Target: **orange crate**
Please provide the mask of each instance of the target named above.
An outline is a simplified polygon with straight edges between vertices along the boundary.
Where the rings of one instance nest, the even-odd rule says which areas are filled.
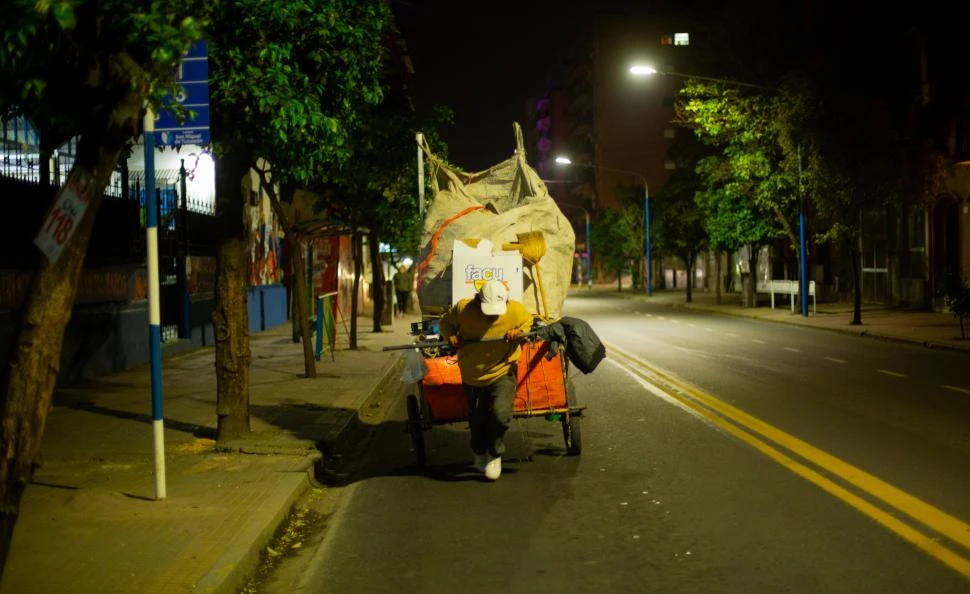
[[[551,360],[545,359],[550,347],[546,341],[522,344],[522,354],[518,362],[517,383],[514,412],[519,413],[566,407],[565,380],[561,354],[557,353]],[[430,420],[444,422],[466,420],[468,415],[466,398],[461,383],[461,378],[456,357],[446,356],[426,359],[429,371],[421,383],[422,392],[430,410]]]
[[[522,355],[518,362],[517,383],[515,406],[515,412],[521,412],[562,408],[566,406],[565,379],[561,353],[557,353],[550,361],[546,359],[549,349],[548,342],[542,341],[522,344]]]

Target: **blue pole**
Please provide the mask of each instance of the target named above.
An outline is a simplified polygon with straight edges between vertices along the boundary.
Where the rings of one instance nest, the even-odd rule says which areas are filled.
[[[321,357],[323,348],[323,330],[324,321],[323,317],[324,313],[324,299],[322,296],[318,296],[316,302],[316,330],[315,353],[315,360],[319,361]]]
[[[333,295],[328,295],[324,297],[324,306],[327,344],[331,354],[331,360],[335,362],[335,323]]]
[[[177,258],[177,268],[178,284],[181,288],[182,313],[179,334],[179,339],[191,339],[192,335],[191,314],[191,300],[187,279],[188,240],[187,219],[187,173],[184,166],[184,158],[180,162],[180,184],[181,204],[176,204],[175,209],[178,214],[177,221],[180,248]]]
[[[801,304],[801,312],[803,317],[807,317],[808,313],[808,284],[807,273],[806,250],[805,229],[806,221],[803,207],[799,214],[800,226],[800,282]]]
[[[154,114],[150,107],[146,112],[144,123],[144,146],[146,210],[146,241],[148,284],[149,340],[151,385],[152,419],[154,444],[155,482],[156,500],[166,499],[165,473],[164,440],[160,348],[160,322],[159,265],[157,233],[158,217],[158,205],[155,199],[155,173]]]
[[[806,238],[805,234],[806,223],[804,203],[804,198],[802,194],[801,181],[801,164],[800,143],[797,148],[798,152],[799,188],[799,200],[800,204],[799,215],[800,239],[800,283],[801,305],[801,312],[803,317],[807,317],[808,313],[808,288],[806,246]]]
[[[652,297],[652,268],[651,251],[650,228],[649,199],[649,194],[647,182],[644,180],[645,227],[645,243],[646,265],[646,272],[645,276],[647,295]]]
[[[586,244],[587,279],[588,289],[591,289],[592,283],[591,251],[590,221],[589,212],[584,208],[585,220]]]

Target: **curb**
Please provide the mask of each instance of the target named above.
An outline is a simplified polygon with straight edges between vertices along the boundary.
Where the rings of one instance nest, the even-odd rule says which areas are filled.
[[[368,425],[363,419],[372,416],[368,414],[372,403],[378,402],[383,395],[400,383],[400,373],[404,365],[404,355],[398,355],[385,369],[381,377],[373,389],[362,402],[354,414],[349,416],[336,433],[332,441],[317,444],[318,448],[325,453],[340,451],[362,428]]]
[[[362,412],[378,397],[399,381],[398,375],[403,367],[403,356],[398,356],[386,369],[377,384],[354,415],[341,426],[332,442],[327,444],[317,444],[318,451],[307,452],[303,460],[303,469],[299,472],[284,476],[272,495],[268,496],[247,527],[235,536],[222,557],[196,585],[193,591],[208,594],[237,594],[262,563],[262,552],[272,541],[278,531],[286,522],[294,506],[316,481],[316,468],[324,459],[323,451],[330,451],[341,446],[362,424],[360,420]],[[260,451],[264,454],[274,452]]]
[[[225,552],[206,574],[196,584],[192,591],[209,594],[237,594],[245,584],[250,575],[260,566],[262,551],[271,541],[280,526],[284,523],[293,507],[312,484],[315,461],[320,457],[317,452],[305,456],[302,470],[282,476],[275,490],[251,517],[251,521],[239,532],[234,535]],[[282,506],[278,503],[282,499]]]

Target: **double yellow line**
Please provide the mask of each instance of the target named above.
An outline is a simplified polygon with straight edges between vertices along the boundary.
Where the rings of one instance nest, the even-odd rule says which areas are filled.
[[[769,457],[794,473],[809,481],[853,507],[964,576],[970,579],[970,525],[885,482],[870,474],[701,391],[683,381],[612,344],[607,344],[611,359],[625,369],[664,391],[668,396]],[[939,542],[934,536],[926,534],[830,478],[820,473],[820,469],[876,499],[938,535],[946,538],[952,545]],[[958,545],[965,550],[959,553],[953,545]],[[805,461],[795,459],[789,453],[796,455]]]

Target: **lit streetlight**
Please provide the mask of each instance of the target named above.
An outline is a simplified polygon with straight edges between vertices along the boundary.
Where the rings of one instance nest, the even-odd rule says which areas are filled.
[[[804,200],[801,189],[801,148],[798,144],[799,182],[799,238],[800,292],[802,316],[807,318],[808,312],[807,305],[808,287],[807,272],[806,239],[805,231],[806,223]],[[769,86],[727,79],[701,76],[670,71],[659,71],[650,65],[632,65],[629,70],[631,74],[642,76],[665,75],[688,79],[752,88],[777,92],[778,88]]]
[[[630,175],[639,178],[642,182],[644,187],[645,227],[645,261],[646,265],[645,278],[646,291],[648,296],[652,296],[652,272],[650,230],[649,199],[649,192],[647,180],[643,175],[635,172],[596,165],[588,164],[576,164],[585,167],[597,169]],[[562,156],[556,156],[555,163],[562,165],[573,165],[573,162],[568,157]]]

